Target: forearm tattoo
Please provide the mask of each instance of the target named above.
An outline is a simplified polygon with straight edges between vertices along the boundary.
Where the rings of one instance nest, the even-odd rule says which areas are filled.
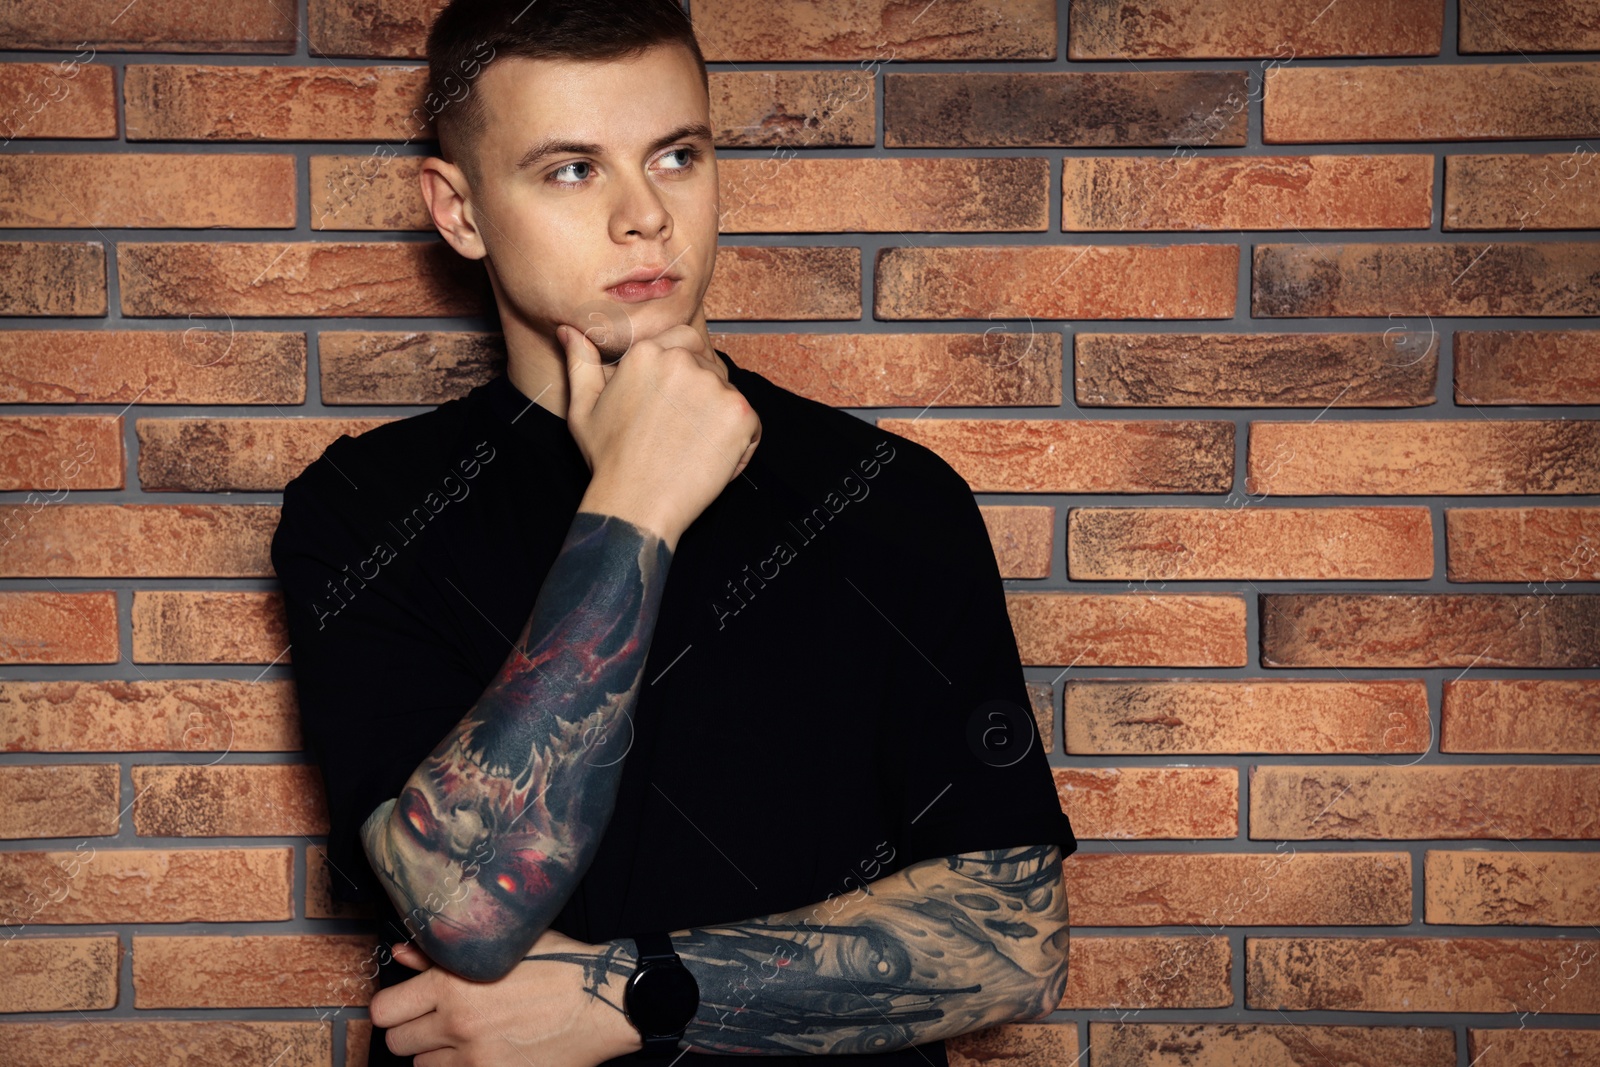
[[[361,829],[368,857],[418,945],[438,964],[465,977],[489,981],[509,972],[561,909],[590,863],[612,813],[643,671],[672,554],[661,537],[616,516],[579,512],[514,647],[477,703],[413,773],[398,797],[376,808]]]
[[[1064,993],[1069,933],[1059,847],[1052,844],[972,853],[923,862],[862,887],[861,895],[834,910],[838,900],[735,924],[691,928],[672,933],[673,945],[700,985],[701,1004],[682,1041],[697,1051],[736,1054],[825,1054],[882,1052],[954,1036],[1007,1021],[1041,1017],[1056,1009]],[[606,943],[600,955],[537,954],[526,958],[563,959],[585,966],[585,989],[620,1012],[622,984],[634,971],[633,942],[626,938]]]

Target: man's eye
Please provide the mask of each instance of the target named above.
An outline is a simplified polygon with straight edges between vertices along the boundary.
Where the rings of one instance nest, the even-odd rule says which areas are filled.
[[[700,150],[691,146],[675,148],[663,158],[679,155],[686,156],[683,166],[671,169],[686,170],[691,169],[700,156]]]
[[[563,180],[557,177],[564,172],[576,167],[590,167],[592,165],[584,161],[577,161],[565,165],[559,168],[550,175],[550,179],[553,183],[566,185],[575,184],[581,184],[583,179],[572,181]]]

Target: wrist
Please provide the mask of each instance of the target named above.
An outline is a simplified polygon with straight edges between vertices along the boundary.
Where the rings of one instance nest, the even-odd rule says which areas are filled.
[[[601,959],[610,965],[602,967],[601,997],[607,1004],[599,1029],[608,1059],[638,1051],[644,1046],[638,1030],[626,1016],[624,1009],[627,983],[637,964],[633,942],[631,938],[620,938],[598,944],[596,948]]]
[[[607,484],[592,481],[579,504],[579,511],[611,516],[631,524],[664,541],[670,551],[675,551],[682,530],[660,507],[641,500],[623,490],[610,488]]]

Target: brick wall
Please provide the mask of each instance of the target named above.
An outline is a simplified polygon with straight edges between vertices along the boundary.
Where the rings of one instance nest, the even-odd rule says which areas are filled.
[[[1067,997],[1051,1020],[959,1039],[951,1055],[1102,1065],[1381,1064],[1502,1067],[1600,1061],[1600,383],[1600,4],[1592,0],[693,0],[711,75],[726,223],[707,311],[717,345],[774,381],[929,445],[965,476],[985,510],[1061,796],[1084,845],[1067,865],[1075,932]],[[416,161],[433,147],[420,56],[432,2],[21,0],[0,11],[0,442],[0,902],[0,1040],[9,1063],[214,1062],[339,1066],[363,1060],[367,922],[327,896],[320,787],[300,748],[285,631],[267,552],[282,486],[330,441],[458,396],[499,369],[487,283],[430,230],[415,189]]]

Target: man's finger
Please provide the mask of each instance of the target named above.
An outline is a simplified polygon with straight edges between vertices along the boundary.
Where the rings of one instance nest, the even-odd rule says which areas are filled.
[[[438,1049],[451,1047],[444,1033],[443,1021],[437,1012],[431,1012],[418,1018],[389,1029],[385,1037],[389,1049],[398,1056],[408,1057]]]
[[[400,1025],[435,1010],[437,1006],[437,994],[430,975],[424,973],[378,991],[369,1005],[369,1013],[374,1025],[384,1028]]]

